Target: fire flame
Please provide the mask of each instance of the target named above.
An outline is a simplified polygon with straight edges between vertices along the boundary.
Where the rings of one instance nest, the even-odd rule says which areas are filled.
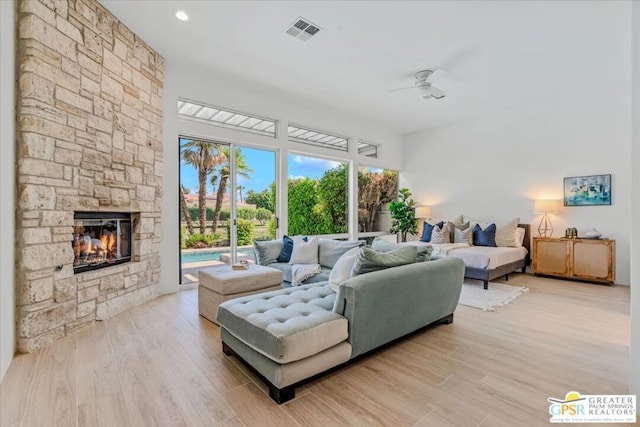
[[[106,233],[102,235],[100,239],[101,243],[101,248],[105,251],[107,256],[112,253],[115,245],[115,237],[113,233]]]

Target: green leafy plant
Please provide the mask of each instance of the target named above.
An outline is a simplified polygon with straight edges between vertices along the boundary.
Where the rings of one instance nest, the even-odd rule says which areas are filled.
[[[211,234],[205,234],[195,233],[187,238],[185,244],[187,248],[201,248],[210,247],[214,246],[216,242],[220,239],[220,235],[215,233]]]
[[[240,246],[250,245],[253,244],[254,238],[254,225],[252,221],[240,218],[238,218],[237,223],[237,245]],[[230,232],[231,226],[227,230],[227,239],[231,240],[230,239]]]
[[[411,192],[406,188],[401,188],[398,192],[398,198],[395,200],[389,203],[389,207],[392,224],[390,231],[392,233],[400,233],[402,242],[406,242],[407,234],[410,233],[415,234],[417,231],[417,224],[415,216],[415,203],[411,197]]]

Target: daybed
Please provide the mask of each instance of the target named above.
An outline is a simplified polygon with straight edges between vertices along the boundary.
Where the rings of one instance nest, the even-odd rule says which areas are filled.
[[[405,245],[421,246],[430,245],[434,247],[434,254],[451,256],[461,258],[465,263],[465,278],[477,279],[482,280],[484,289],[488,289],[488,282],[504,275],[508,281],[508,274],[520,269],[524,273],[530,262],[530,224],[518,224],[517,227],[524,230],[522,245],[517,247],[493,247],[468,245],[467,247],[455,247],[455,245],[440,244],[428,242],[416,241],[401,243]]]
[[[462,287],[464,263],[456,257],[443,257],[435,260],[412,263],[357,275],[341,283],[336,293],[327,282],[304,285],[233,299],[220,305],[217,316],[220,327],[224,354],[238,356],[269,385],[269,396],[280,404],[294,397],[295,387],[322,373],[342,365],[370,351],[431,324],[452,322]],[[369,249],[358,249],[361,253]]]

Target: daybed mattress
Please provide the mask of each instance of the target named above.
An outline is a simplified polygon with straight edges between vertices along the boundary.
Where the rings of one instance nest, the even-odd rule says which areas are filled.
[[[447,256],[454,256],[463,260],[466,267],[470,267],[484,269],[491,269],[517,261],[525,258],[528,252],[526,248],[522,247],[496,247],[474,246],[450,249],[446,253]],[[441,245],[418,241],[402,243],[404,244],[418,246],[422,246],[429,245],[434,247],[434,253],[438,253]],[[442,246],[448,245],[444,243]]]

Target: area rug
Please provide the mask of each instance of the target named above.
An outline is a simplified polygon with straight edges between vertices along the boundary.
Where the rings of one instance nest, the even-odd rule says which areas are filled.
[[[498,307],[506,305],[523,293],[527,292],[529,288],[518,286],[513,286],[495,282],[490,282],[487,290],[483,290],[483,282],[479,280],[469,279],[465,279],[460,297],[459,304],[480,309],[484,311],[494,311]]]

